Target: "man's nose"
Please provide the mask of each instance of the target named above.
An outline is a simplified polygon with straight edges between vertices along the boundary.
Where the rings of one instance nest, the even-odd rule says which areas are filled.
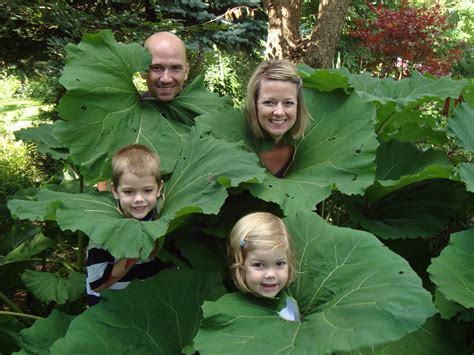
[[[161,83],[162,82],[166,82],[167,83],[172,81],[172,78],[170,74],[170,69],[166,68],[163,72],[160,78]]]

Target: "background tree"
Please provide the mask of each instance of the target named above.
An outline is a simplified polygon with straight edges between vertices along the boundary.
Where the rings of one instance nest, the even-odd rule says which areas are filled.
[[[341,34],[350,2],[349,0],[326,0],[320,1],[317,13],[317,20],[311,32],[308,36],[302,37],[300,31],[300,25],[303,1],[299,0],[286,1],[280,0],[277,1],[265,0],[263,2],[268,13],[268,34],[266,54],[268,58],[285,58],[295,62],[303,62],[314,68],[330,68],[333,63],[339,38]]]

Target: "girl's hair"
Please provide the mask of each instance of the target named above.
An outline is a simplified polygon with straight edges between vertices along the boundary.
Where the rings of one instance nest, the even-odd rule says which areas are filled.
[[[227,243],[227,251],[231,276],[237,288],[243,292],[248,293],[253,292],[246,286],[244,275],[245,271],[244,266],[245,259],[248,252],[257,249],[266,249],[271,250],[283,247],[286,252],[288,264],[288,280],[286,286],[290,284],[295,279],[296,269],[296,261],[292,239],[285,224],[281,219],[270,213],[264,212],[255,212],[247,215],[239,219],[231,231]]]
[[[124,147],[114,154],[112,158],[112,182],[115,187],[119,187],[119,182],[122,175],[127,172],[140,176],[153,175],[155,178],[157,183],[160,184],[161,179],[160,166],[160,160],[158,155],[145,146],[137,144],[133,144]]]
[[[297,115],[295,123],[289,132],[294,139],[302,138],[309,125],[310,115],[304,102],[302,81],[297,72],[295,65],[290,62],[283,60],[266,60],[259,64],[249,81],[247,88],[246,105],[246,115],[251,128],[255,136],[263,139],[264,133],[258,122],[257,101],[259,97],[260,85],[263,79],[269,80],[289,82],[294,83],[297,87]]]

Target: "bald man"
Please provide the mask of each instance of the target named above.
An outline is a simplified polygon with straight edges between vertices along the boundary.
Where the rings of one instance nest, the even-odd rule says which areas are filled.
[[[150,53],[152,57],[152,61],[147,74],[146,80],[150,96],[164,102],[172,101],[182,90],[185,82],[187,80],[190,66],[187,62],[185,46],[182,40],[175,35],[169,32],[159,32],[150,36],[146,41],[144,46]]]

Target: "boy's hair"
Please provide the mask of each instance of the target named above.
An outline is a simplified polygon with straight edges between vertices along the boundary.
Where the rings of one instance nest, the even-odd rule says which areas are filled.
[[[259,64],[249,81],[247,88],[246,105],[246,113],[247,119],[254,134],[260,138],[264,138],[264,132],[260,126],[258,121],[257,102],[259,95],[260,85],[263,79],[269,80],[289,82],[294,83],[297,87],[297,115],[295,123],[289,132],[294,139],[302,138],[306,130],[309,125],[310,115],[304,102],[302,81],[297,72],[295,65],[285,60],[266,60]]]
[[[248,293],[252,292],[246,285],[244,277],[244,265],[246,256],[248,252],[256,249],[267,249],[271,250],[283,247],[286,251],[288,264],[288,280],[285,286],[287,286],[294,281],[296,273],[296,261],[292,239],[284,222],[279,218],[271,213],[263,212],[255,212],[242,217],[234,226],[230,233],[227,244],[227,251],[231,276],[237,288],[243,292]]]
[[[161,179],[160,166],[160,160],[158,155],[147,147],[139,144],[134,144],[123,147],[112,156],[112,182],[115,187],[119,187],[119,182],[122,175],[127,172],[140,176],[153,175],[155,178],[157,183],[160,184]]]

